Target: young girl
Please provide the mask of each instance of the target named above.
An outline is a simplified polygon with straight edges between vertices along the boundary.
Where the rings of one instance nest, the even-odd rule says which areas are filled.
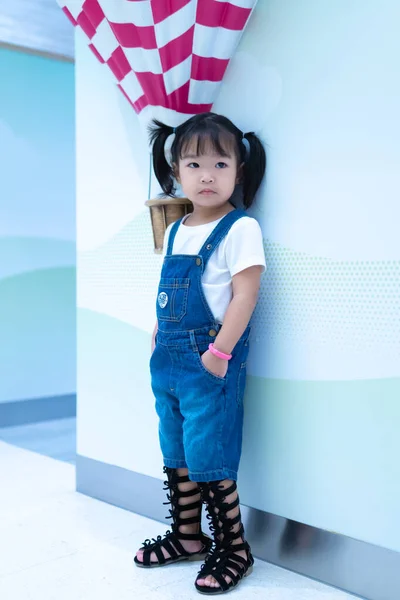
[[[157,300],[157,322],[153,337],[153,352],[150,363],[153,390],[159,419],[159,437],[165,465],[167,497],[171,505],[172,530],[152,541],[146,540],[134,559],[137,566],[158,567],[182,560],[205,560],[194,585],[200,593],[212,594],[230,591],[252,571],[254,560],[244,535],[236,483],[242,443],[243,407],[249,334],[249,322],[257,301],[261,274],[265,268],[262,234],[258,223],[232,204],[232,197],[237,185],[242,183],[244,208],[250,207],[264,175],[266,159],[262,144],[253,133],[244,134],[228,119],[213,113],[204,113],[191,118],[175,129],[156,121],[151,130],[154,171],[166,195],[175,194],[174,180],[181,184],[183,191],[193,204],[193,212],[167,229],[165,237],[165,254]],[[201,502],[206,503],[213,541],[201,531]],[[165,158],[165,143],[171,134],[175,134],[171,149],[171,165]]]

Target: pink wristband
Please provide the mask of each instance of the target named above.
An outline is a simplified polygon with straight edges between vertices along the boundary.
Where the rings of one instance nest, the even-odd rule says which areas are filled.
[[[230,355],[229,355],[222,352],[218,350],[214,347],[213,343],[210,343],[209,346],[209,351],[214,355],[221,359],[229,361],[232,357],[231,353]]]

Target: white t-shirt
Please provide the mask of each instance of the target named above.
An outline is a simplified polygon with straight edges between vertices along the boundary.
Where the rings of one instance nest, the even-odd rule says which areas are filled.
[[[258,222],[253,218],[245,216],[235,222],[226,236],[211,255],[202,278],[204,294],[217,323],[223,323],[224,317],[232,298],[232,277],[247,268],[258,265],[262,266],[264,273],[266,265],[262,233]],[[209,236],[221,219],[212,222],[196,226],[187,226],[181,223],[175,237],[172,254],[179,254],[198,255],[202,247]],[[172,224],[165,231],[163,255],[167,252],[169,236]]]

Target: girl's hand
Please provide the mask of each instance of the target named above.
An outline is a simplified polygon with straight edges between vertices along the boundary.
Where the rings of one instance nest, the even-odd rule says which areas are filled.
[[[156,342],[156,337],[158,329],[158,321],[156,321],[156,324],[153,331],[151,343],[151,354],[153,354],[155,348]]]
[[[200,357],[205,368],[213,374],[221,378],[225,378],[228,368],[228,361],[219,358],[214,355],[208,350]]]

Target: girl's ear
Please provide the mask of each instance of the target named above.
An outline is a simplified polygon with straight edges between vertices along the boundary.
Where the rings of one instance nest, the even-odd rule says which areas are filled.
[[[243,177],[244,162],[240,164],[237,171],[236,184],[238,184],[242,183]]]
[[[177,164],[176,163],[172,163],[172,172],[174,177],[179,184],[180,182],[179,173],[179,169]]]

